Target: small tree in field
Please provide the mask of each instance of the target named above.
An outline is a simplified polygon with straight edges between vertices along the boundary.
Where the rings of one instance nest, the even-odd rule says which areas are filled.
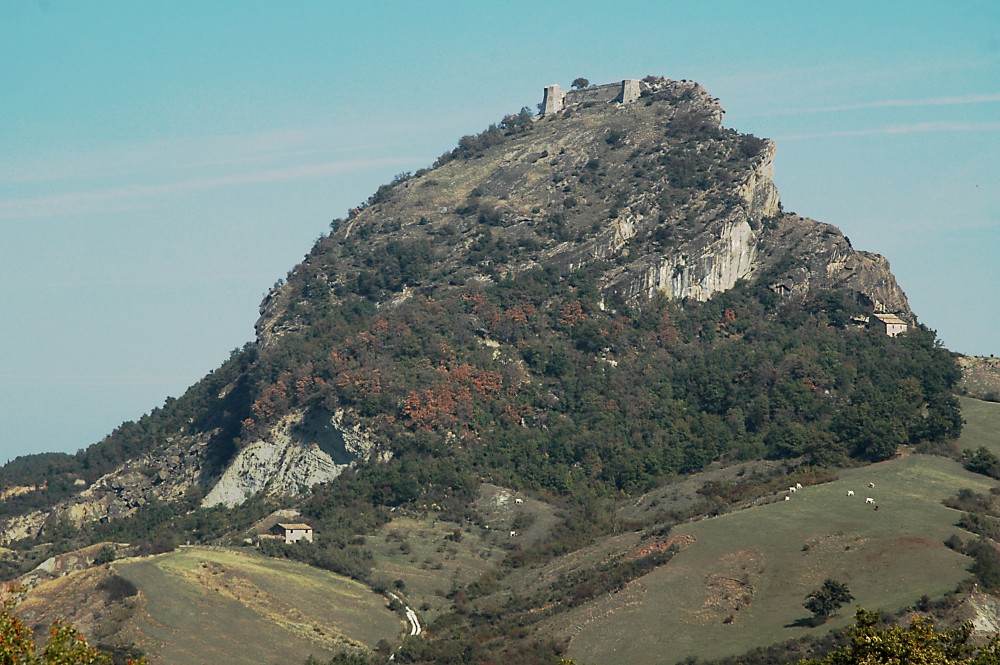
[[[581,78],[577,78],[572,82],[571,87],[575,89],[580,89],[588,87],[590,83],[588,79],[580,77]]]
[[[807,596],[803,606],[813,614],[812,621],[813,625],[819,625],[826,622],[832,616],[844,605],[854,600],[853,596],[849,591],[847,585],[828,578],[818,590],[814,591]]]

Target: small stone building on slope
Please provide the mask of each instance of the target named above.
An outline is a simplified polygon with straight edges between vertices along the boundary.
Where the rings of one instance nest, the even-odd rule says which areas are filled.
[[[282,538],[286,544],[296,543],[302,540],[313,542],[313,528],[307,524],[303,523],[279,523],[274,525],[270,531],[270,535],[277,538]]]
[[[876,330],[890,337],[894,337],[907,331],[909,325],[896,315],[888,313],[874,313],[870,321],[870,325]]]

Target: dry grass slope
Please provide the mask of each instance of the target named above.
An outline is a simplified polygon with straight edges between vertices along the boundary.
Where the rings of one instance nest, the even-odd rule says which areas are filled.
[[[373,648],[379,640],[400,641],[404,627],[401,618],[385,608],[385,599],[359,583],[309,566],[226,550],[191,547],[155,557],[125,561],[114,564],[120,573],[139,587],[144,601],[141,612],[127,636],[152,655],[151,661],[169,663],[284,663],[304,661],[310,654],[327,659],[340,650],[360,647]]]
[[[985,447],[996,455],[1000,455],[1000,403],[983,401],[961,396],[960,400],[963,417],[966,421],[962,434],[959,440],[959,447],[963,449],[977,449],[981,447]]]
[[[957,530],[957,513],[940,503],[963,487],[986,492],[996,482],[965,471],[957,463],[938,457],[916,455],[843,473],[838,481],[805,488],[791,499],[685,525],[674,531],[687,534],[694,540],[668,564],[635,581],[618,594],[606,596],[552,620],[551,630],[572,640],[569,654],[583,661],[645,663],[678,661],[692,654],[708,658],[741,653],[749,649],[847,623],[850,611],[823,628],[797,627],[796,622],[809,614],[802,607],[803,598],[829,576],[847,583],[860,605],[893,611],[911,604],[923,594],[937,596],[953,589],[967,574],[968,559],[946,548],[942,542]],[[865,503],[866,496],[874,497],[878,510]]]

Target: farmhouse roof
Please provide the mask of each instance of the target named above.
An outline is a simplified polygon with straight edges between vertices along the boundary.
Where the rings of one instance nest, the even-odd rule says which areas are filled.
[[[883,322],[887,324],[901,324],[906,325],[906,322],[896,315],[889,313],[875,313],[874,316]]]
[[[283,529],[288,530],[312,530],[312,527],[310,525],[303,523],[279,523],[276,525]]]

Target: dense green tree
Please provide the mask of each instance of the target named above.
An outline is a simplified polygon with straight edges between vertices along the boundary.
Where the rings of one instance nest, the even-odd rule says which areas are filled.
[[[979,583],[987,590],[993,590],[1000,589],[1000,554],[995,543],[991,540],[985,538],[981,538],[969,544],[966,548],[966,553],[972,556],[974,560],[970,570],[976,577]]]
[[[837,613],[840,608],[854,599],[846,584],[827,578],[821,588],[811,592],[807,597],[803,606],[813,614],[812,620],[815,625],[821,624]]]
[[[995,478],[1000,478],[1000,459],[988,449],[984,447],[980,447],[974,450],[970,449],[965,450],[963,454],[965,459],[965,467],[971,471]]]

